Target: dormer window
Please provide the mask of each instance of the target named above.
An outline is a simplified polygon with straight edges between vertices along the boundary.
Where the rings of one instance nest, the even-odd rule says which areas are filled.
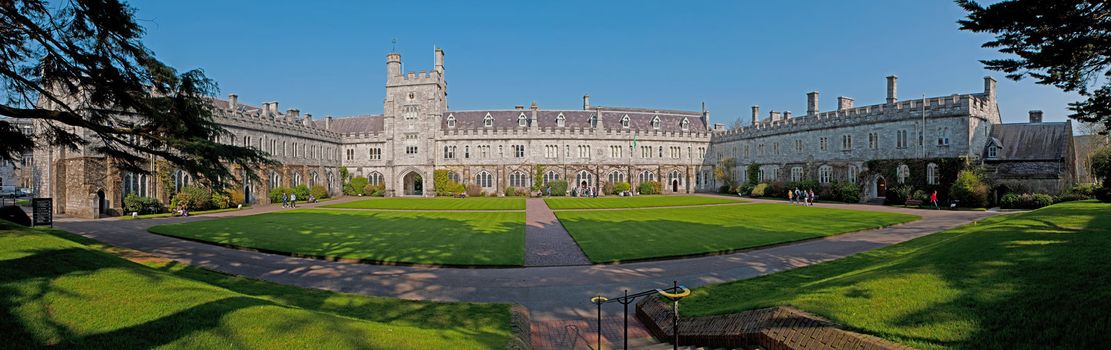
[[[592,114],[589,119],[589,124],[591,128],[597,128],[598,124],[598,118],[596,114]]]
[[[557,127],[565,127],[565,120],[566,120],[565,116],[561,113],[556,117],[556,121]]]
[[[492,127],[493,125],[494,118],[488,113],[487,113],[484,118],[484,127]]]
[[[519,127],[527,127],[528,125],[528,123],[526,115],[523,113],[521,113],[518,118]]]
[[[685,118],[681,121],[680,126],[683,131],[689,130],[689,120],[686,118]]]
[[[993,145],[988,148],[988,152],[987,157],[993,159],[998,157],[998,148],[994,145]]]
[[[653,129],[659,129],[661,124],[660,118],[658,116],[654,116],[654,117],[651,122],[651,125]]]
[[[630,119],[628,115],[624,115],[621,120],[621,124],[623,128],[629,128],[630,126]]]
[[[448,118],[447,116],[447,127],[450,128],[454,128],[456,125],[456,118],[452,115],[449,114]]]

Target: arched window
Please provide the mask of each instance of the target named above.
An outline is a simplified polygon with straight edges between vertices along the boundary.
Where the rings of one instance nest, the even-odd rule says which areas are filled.
[[[528,126],[528,122],[527,118],[524,113],[521,113],[518,117],[518,121],[519,127],[526,127]]]
[[[577,186],[584,186],[582,185],[590,186],[593,184],[593,180],[591,174],[584,170],[578,173],[576,177],[576,181],[574,185]]]
[[[610,183],[612,183],[625,182],[626,178],[624,173],[620,171],[614,171],[610,173],[609,172],[608,179]]]
[[[658,116],[654,116],[654,117],[651,122],[651,125],[653,129],[659,129],[661,124],[660,119]]]
[[[448,179],[457,183],[462,183],[462,179],[460,175],[457,173],[453,171],[449,171],[447,174]]]
[[[624,115],[621,120],[622,129],[623,128],[629,128],[630,126],[630,119],[628,115]]]
[[[819,167],[818,174],[819,172],[819,182],[823,184],[827,184],[831,182],[832,178],[832,167],[828,165],[824,165]]]
[[[686,118],[685,118],[681,121],[680,126],[683,131],[689,130],[689,125],[690,123],[688,119]]]
[[[291,187],[295,187],[301,184],[302,178],[300,173],[295,172],[292,176],[291,180]]]
[[[561,113],[556,117],[556,121],[557,127],[565,127],[565,116]]]
[[[486,114],[484,118],[484,127],[492,127],[493,125],[494,119],[490,114]]]
[[[897,169],[897,181],[901,184],[906,182],[906,180],[910,175],[909,166],[908,166],[904,164],[903,165],[899,165]]]
[[[271,171],[269,177],[269,188],[273,189],[281,186],[281,174],[275,171]]]
[[[790,173],[790,178],[792,182],[797,182],[802,181],[803,172],[803,168],[801,167],[792,167]]]
[[[523,188],[528,186],[528,175],[520,171],[515,171],[511,173],[509,178],[510,186],[515,187]]]
[[[556,181],[560,179],[560,177],[558,173],[551,170],[544,174],[544,184],[547,185],[552,181]]]
[[[648,170],[641,172],[638,176],[638,183],[643,183],[653,181],[655,181],[655,174],[651,171],[646,171]]]
[[[939,184],[939,178],[938,165],[934,163],[929,163],[927,166],[927,183],[931,185],[935,185]]]
[[[846,176],[847,176],[847,180],[851,183],[857,183],[858,179],[859,169],[854,165],[849,165],[848,168]]]
[[[478,186],[482,187],[487,188],[493,187],[492,178],[489,172],[484,171],[480,171],[475,177],[475,182]]]
[[[381,173],[375,172],[370,172],[369,176],[368,177],[368,183],[374,185],[378,185],[383,183],[383,177]]]
[[[591,114],[590,118],[589,119],[589,124],[591,128],[597,128],[598,124],[598,118],[596,114]]]
[[[122,194],[124,198],[130,194],[134,194],[141,197],[147,196],[148,185],[147,182],[147,175],[129,172],[125,172],[121,184]],[[0,185],[2,185],[1,181]]]
[[[178,170],[173,173],[174,191],[176,192],[180,191],[184,187],[189,186],[191,182],[191,176],[183,171],[182,170]]]
[[[456,125],[456,119],[453,115],[449,114],[449,115],[447,118],[447,127],[450,128],[454,128]]]
[[[318,183],[319,178],[318,174],[315,171],[310,173],[308,185],[310,188],[314,186]]]
[[[681,186],[682,182],[682,178],[680,172],[676,170],[674,170],[669,174],[668,183],[669,185],[677,181],[678,181]]]

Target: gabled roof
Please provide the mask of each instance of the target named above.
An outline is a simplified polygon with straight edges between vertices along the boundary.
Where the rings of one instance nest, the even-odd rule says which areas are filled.
[[[332,119],[329,130],[337,133],[344,134],[378,133],[384,130],[384,118],[380,115],[363,115],[361,116],[339,117]]]
[[[996,160],[1059,160],[1068,156],[1071,139],[1071,129],[1068,123],[1062,122],[1045,122],[1041,123],[1026,123],[998,124],[993,126],[990,135],[1001,146],[997,153]]]

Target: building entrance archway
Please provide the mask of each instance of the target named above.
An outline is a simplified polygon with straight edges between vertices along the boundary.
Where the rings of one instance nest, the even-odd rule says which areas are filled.
[[[415,172],[410,172],[403,177],[404,185],[404,195],[411,196],[418,196],[423,195],[423,178],[419,173]]]
[[[873,188],[873,196],[876,198],[881,198],[886,197],[886,193],[887,187],[885,178],[883,176],[877,175],[874,181]]]
[[[106,213],[107,206],[105,194],[103,190],[99,190],[96,192],[97,202],[97,214],[102,215]]]
[[[679,192],[679,182],[677,179],[673,179],[672,182],[672,192]]]

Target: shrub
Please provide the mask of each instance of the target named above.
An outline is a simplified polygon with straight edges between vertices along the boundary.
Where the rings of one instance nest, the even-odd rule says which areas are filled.
[[[230,199],[227,195],[222,193],[213,191],[211,197],[211,209],[225,209],[231,206]]]
[[[616,194],[615,186],[613,183],[609,182],[606,182],[603,184],[602,193],[613,195]]]
[[[782,182],[778,181],[774,181],[768,184],[768,188],[765,189],[765,196],[772,197],[781,197],[786,198],[786,186]]]
[[[474,197],[480,196],[483,192],[481,187],[479,185],[475,184],[470,184],[466,186],[466,192],[467,196]]]
[[[291,193],[290,189],[285,187],[275,187],[268,192],[268,196],[272,204],[273,203],[280,203],[282,200],[282,195]]]
[[[1035,209],[1047,206],[1054,203],[1054,197],[1047,194],[1033,194],[1027,193],[1019,195],[1014,193],[1007,193],[1000,199],[1000,206],[1004,208],[1013,209]]]
[[[385,186],[384,182],[379,184],[368,184],[363,187],[363,191],[364,195],[370,196],[381,197],[385,195]]]
[[[747,183],[746,183],[739,186],[735,189],[737,194],[744,196],[750,196],[754,186]]]
[[[730,186],[727,185],[723,185],[719,187],[718,192],[719,193],[725,194],[730,192]]]
[[[638,185],[638,192],[642,195],[649,195],[658,194],[661,192],[662,186],[659,182],[655,181],[646,181],[648,182],[643,182]]]
[[[1068,193],[1080,195],[1090,198],[1094,195],[1095,191],[1099,188],[1094,184],[1077,184],[1069,189]]]
[[[860,200],[860,186],[852,182],[837,182],[831,188],[831,199],[848,203],[858,203]]]
[[[1075,193],[1066,193],[1055,197],[1055,203],[1082,200],[1090,199],[1092,197],[1086,195]]]
[[[1106,202],[1111,202],[1111,188],[1107,185],[1103,185],[1105,186],[1095,189],[1093,194],[1095,198],[1101,201]]]
[[[353,177],[350,182],[350,191],[351,192],[347,193],[348,188],[345,185],[345,194],[352,195],[361,195],[368,194],[364,192],[365,187],[369,184],[369,180],[365,177]]]
[[[171,204],[175,209],[182,206],[189,210],[205,210],[213,207],[211,190],[204,188],[193,186],[186,186],[174,195]]]
[[[441,169],[439,170],[434,170],[434,184],[435,182],[434,190],[436,196],[452,196],[459,193],[463,193],[465,190],[463,185],[453,180],[449,175],[449,171],[445,169]]]
[[[241,204],[245,204],[245,195],[243,191],[238,189],[234,189],[227,192],[231,203],[236,205]]]
[[[314,197],[318,198],[319,199],[323,198],[327,198],[329,194],[325,186],[321,185],[314,185],[310,190],[310,194]]]
[[[815,180],[810,179],[808,180],[803,180],[798,183],[798,187],[803,190],[817,190],[820,188],[820,184]]]
[[[307,200],[308,196],[309,198],[310,191],[307,185],[303,184],[296,186],[291,189],[291,193],[296,195],[298,200],[301,201]]]
[[[133,193],[126,195],[123,201],[124,209],[127,213],[136,212],[140,214],[148,214],[161,213],[165,211],[165,209],[160,201],[155,198],[149,197],[140,197]]]
[[[617,193],[626,192],[631,190],[631,184],[627,182],[618,182],[614,184],[614,191]]]
[[[958,205],[969,207],[982,207],[987,204],[988,194],[988,187],[976,172],[969,170],[963,170],[958,173],[956,180],[950,188],[949,193],[950,198],[959,201]]]
[[[568,183],[564,180],[555,180],[548,182],[551,189],[551,196],[565,196],[567,192],[568,188]]]
[[[761,197],[765,196],[765,193],[768,187],[768,184],[764,183],[758,183],[751,191],[751,196],[754,197]]]
[[[505,196],[517,196],[516,188],[511,186],[507,186],[505,189]]]

